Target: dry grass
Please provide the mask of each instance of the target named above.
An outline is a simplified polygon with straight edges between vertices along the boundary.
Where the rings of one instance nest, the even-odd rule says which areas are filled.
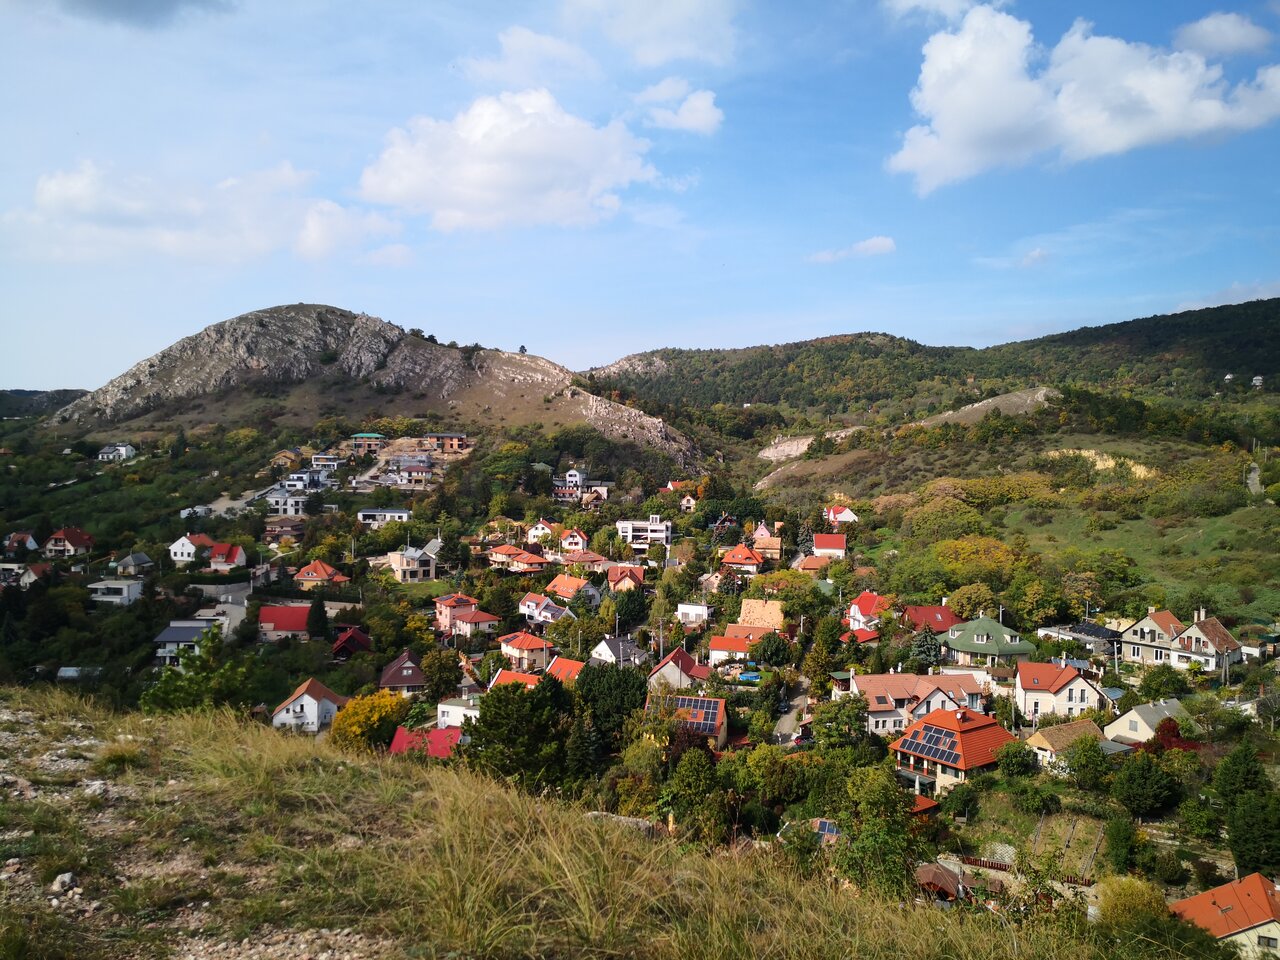
[[[637,957],[655,960],[857,957],[980,960],[1021,956],[1059,960],[1170,956],[1156,951],[1095,942],[1065,915],[1042,917],[1017,926],[983,912],[944,911],[864,897],[832,880],[804,878],[771,849],[709,854],[646,838],[623,827],[585,819],[581,810],[555,800],[531,798],[464,771],[389,758],[353,758],[312,739],[281,734],[222,711],[149,720],[135,715],[110,716],[69,697],[0,692],[0,699],[21,700],[25,709],[91,715],[115,757],[114,743],[138,744],[152,763],[121,765],[117,783],[128,786],[137,847],[171,859],[175,848],[218,867],[197,894],[213,901],[212,936],[247,936],[263,926],[354,928],[391,939],[414,957]],[[154,884],[133,889],[116,907],[158,924],[177,906]],[[112,865],[88,863],[88,883],[113,874]],[[164,955],[160,947],[141,939],[138,956]]]

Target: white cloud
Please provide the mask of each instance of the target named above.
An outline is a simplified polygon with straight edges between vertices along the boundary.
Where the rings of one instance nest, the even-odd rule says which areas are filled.
[[[883,7],[892,15],[899,18],[918,16],[934,20],[941,19],[950,22],[959,21],[975,4],[975,0],[882,0]],[[998,7],[1004,3],[997,3]]]
[[[1056,154],[1066,161],[1077,161],[1178,139],[1261,127],[1280,115],[1280,65],[1261,68],[1253,81],[1228,86],[1219,66],[1208,64],[1200,54],[1186,51],[1164,52],[1144,44],[1093,35],[1090,24],[1078,20],[1049,53],[1046,67],[1033,74],[1032,63],[1039,55],[1028,23],[984,5],[970,9],[958,29],[936,33],[926,42],[920,76],[911,96],[913,107],[928,121],[907,131],[901,149],[888,160],[889,170],[914,174],[919,194],[996,167],[1021,165],[1042,154]]]
[[[1215,12],[1195,22],[1182,26],[1175,32],[1174,39],[1175,46],[1180,49],[1198,52],[1206,56],[1227,56],[1238,53],[1257,53],[1265,50],[1272,40],[1269,31],[1253,22],[1247,17],[1237,13]]]
[[[687,80],[677,76],[670,76],[654,84],[642,91],[634,97],[635,101],[640,104],[655,103],[666,103],[686,97],[691,89]]]
[[[732,61],[737,41],[733,20],[738,6],[737,0],[565,0],[564,10],[571,23],[597,25],[610,40],[629,51],[634,62],[643,67],[658,67],[675,60],[693,60],[722,65]]]
[[[1035,266],[1043,262],[1049,258],[1049,252],[1042,247],[1036,246],[1023,255],[1019,262],[1019,266],[1023,268],[1027,268]]]
[[[488,229],[508,225],[586,225],[612,215],[622,204],[618,193],[633,184],[655,181],[658,172],[643,159],[650,143],[635,136],[618,120],[599,127],[565,111],[547,89],[480,97],[450,121],[419,116],[389,133],[383,153],[362,172],[360,193],[367,200],[428,215],[435,230]]]
[[[576,45],[555,37],[537,33],[522,26],[512,26],[498,35],[502,54],[495,58],[464,58],[459,62],[464,74],[473,82],[497,85],[506,89],[542,86],[557,80],[590,80],[600,77],[600,66],[592,57]]]
[[[704,135],[714,134],[719,128],[724,118],[723,112],[715,104],[715,94],[708,90],[701,90],[691,93],[675,110],[655,106],[648,111],[649,122],[656,127],[692,132]]]
[[[896,252],[896,243],[891,237],[883,236],[873,236],[841,249],[820,251],[811,255],[808,260],[815,263],[832,263],[852,258],[863,258],[890,254]]]
[[[366,237],[394,232],[397,226],[383,217],[343,207],[331,201],[306,196],[304,188],[312,176],[285,163],[211,185],[165,182],[142,176],[114,177],[87,159],[73,169],[48,173],[37,180],[31,206],[4,214],[0,226],[28,254],[43,259],[83,261],[107,259],[141,253],[230,262],[250,261],[288,248],[307,258],[324,257],[340,248],[357,244]]]

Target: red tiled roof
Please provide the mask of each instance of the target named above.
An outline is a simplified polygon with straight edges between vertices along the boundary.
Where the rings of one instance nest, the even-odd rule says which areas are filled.
[[[547,666],[546,676],[554,676],[563,683],[568,684],[574,681],[586,663],[558,656]]]
[[[845,550],[847,547],[847,537],[842,534],[827,534],[815,533],[813,539],[813,546],[815,551],[819,549],[832,550]]]
[[[518,650],[544,650],[551,649],[555,646],[547,640],[522,631],[518,631],[499,638],[499,644]]]
[[[265,629],[277,632],[294,633],[305,633],[309,609],[307,605],[276,605],[272,606],[262,606],[259,611],[259,624]]]
[[[217,543],[208,535],[201,533],[186,533],[186,538],[193,546],[205,548],[213,548]]]
[[[585,543],[588,538],[582,531],[576,528],[571,528],[565,530],[560,537],[560,541],[563,543],[567,538],[576,537]]]
[[[727,552],[723,558],[723,564],[745,566],[752,565],[758,566],[764,563],[762,555],[745,544],[738,544]]]
[[[464,606],[477,607],[480,601],[464,594],[457,593],[447,595],[437,598],[434,602],[437,607],[441,607],[452,608]]]
[[[870,591],[864,591],[852,602],[852,606],[856,607],[864,619],[878,616],[888,610],[890,605],[888,599]]]
[[[318,702],[322,699],[328,699],[338,707],[342,707],[348,702],[349,698],[336,694],[322,683],[314,678],[309,678],[296,689],[293,694],[278,706],[273,712],[273,716],[285,707],[291,704],[300,697],[304,695],[309,695]]]
[[[456,623],[471,623],[480,624],[500,621],[499,617],[480,610],[468,610],[454,615],[451,620]]]
[[[490,691],[497,686],[509,683],[520,683],[529,688],[536,686],[540,679],[538,676],[504,668],[499,670],[490,683],[489,687]]]
[[[798,569],[803,572],[807,572],[820,571],[832,562],[832,558],[824,556],[822,557],[810,556],[802,559]]]
[[[1052,693],[1056,693],[1071,682],[1080,677],[1079,671],[1073,667],[1050,663],[1018,662],[1016,669],[1017,680],[1023,690],[1047,690]]]
[[[1171,611],[1165,610],[1149,613],[1149,618],[1170,638],[1175,637],[1186,628]]]
[[[553,594],[563,599],[570,600],[584,587],[588,584],[587,580],[562,573],[554,578],[548,585],[546,589],[549,594]]]
[[[95,541],[93,536],[76,527],[65,527],[55,531],[48,540],[62,539],[76,549],[93,547]]]
[[[332,646],[332,652],[336,654],[345,649],[349,649],[353,653],[359,650],[371,650],[371,640],[359,627],[350,626],[338,635]]]
[[[317,558],[299,570],[293,579],[314,582],[338,583],[347,582],[350,578],[342,574],[336,568]]]
[[[772,627],[743,624],[730,624],[725,628],[724,637],[729,638],[755,640],[775,631]]]
[[[861,644],[877,641],[881,638],[879,632],[873,629],[867,628],[859,628],[847,632],[840,637],[841,641],[845,643],[852,641]]]
[[[694,679],[705,680],[710,676],[710,667],[705,664],[698,664],[682,647],[677,647],[651,670],[650,677],[655,676],[667,663],[672,663],[684,674]]]
[[[604,562],[608,559],[600,555],[589,550],[585,550],[564,555],[562,559],[565,564],[594,564]]]
[[[930,606],[906,606],[903,611],[903,620],[912,630],[922,630],[927,628],[936,633],[947,631],[953,627],[965,622],[963,618],[957,615],[953,609],[944,605],[932,605]]]
[[[1220,939],[1268,922],[1280,920],[1280,893],[1273,882],[1258,872],[1245,877],[1171,904],[1170,910],[1182,919],[1200,926],[1216,938]]]
[[[420,686],[426,683],[418,659],[411,651],[406,649],[394,660],[384,668],[380,677],[379,686],[383,688]]]
[[[402,726],[397,728],[388,752],[394,756],[412,751],[425,751],[431,758],[448,759],[461,740],[462,732],[461,727],[441,728],[434,728],[426,730],[410,730]]]
[[[912,814],[915,816],[928,816],[941,805],[938,802],[928,797],[916,793],[913,798],[913,807]]]
[[[239,545],[225,543],[215,543],[210,549],[209,562],[221,562],[235,564],[244,562],[244,551]]]
[[[709,642],[709,650],[727,652],[733,654],[746,655],[749,651],[751,640],[745,637],[727,636],[713,636]]]
[[[900,738],[890,745],[891,750],[910,754],[934,763],[938,761],[903,745],[913,733],[918,733],[927,725],[955,733],[955,748],[959,756],[957,763],[948,765],[967,771],[991,766],[996,762],[995,755],[999,748],[1015,738],[1002,727],[994,717],[988,717],[966,708],[958,711],[943,709],[934,710],[907,727]]]
[[[611,585],[628,578],[634,580],[638,585],[642,585],[644,580],[644,571],[641,567],[626,565],[618,565],[608,569],[607,574],[607,579]]]

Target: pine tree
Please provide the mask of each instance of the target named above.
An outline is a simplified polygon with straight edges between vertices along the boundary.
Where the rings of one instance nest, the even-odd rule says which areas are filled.
[[[326,606],[323,597],[318,596],[313,599],[308,613],[306,625],[308,634],[316,638],[326,638],[329,630],[329,620]]]

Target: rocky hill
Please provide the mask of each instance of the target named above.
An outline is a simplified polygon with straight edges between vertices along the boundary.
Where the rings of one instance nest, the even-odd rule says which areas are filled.
[[[46,415],[60,409],[86,393],[84,390],[64,389],[44,391],[15,389],[0,390],[0,417],[21,417]]]
[[[479,348],[441,345],[378,318],[323,305],[299,304],[254,311],[213,325],[140,362],[104,386],[69,403],[50,420],[56,425],[143,432],[177,422],[186,427],[212,422],[233,423],[268,419],[279,422],[311,423],[328,414],[353,418],[367,413],[417,415],[427,412],[445,414],[473,424],[501,426],[538,422],[550,427],[585,423],[609,437],[658,448],[686,466],[696,462],[697,452],[687,439],[655,418],[572,387],[572,372],[542,357]]]

